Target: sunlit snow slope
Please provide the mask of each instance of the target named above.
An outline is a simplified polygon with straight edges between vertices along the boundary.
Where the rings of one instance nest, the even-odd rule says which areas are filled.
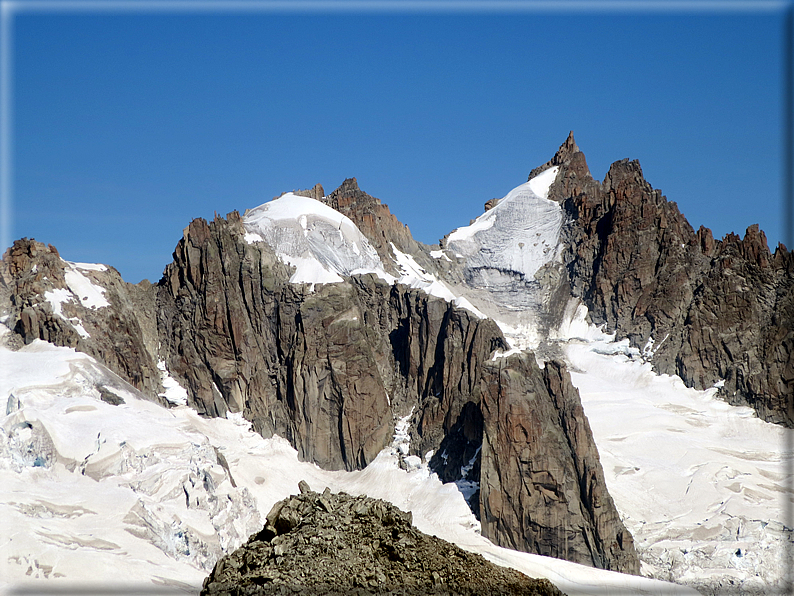
[[[90,357],[37,340],[16,352],[0,346],[0,395],[7,404],[0,435],[0,517],[3,521],[0,537],[0,578],[5,589],[47,579],[60,586],[119,585],[157,586],[196,594],[205,575],[222,552],[235,548],[261,527],[263,517],[275,502],[297,491],[298,480],[305,479],[316,491],[326,488],[387,499],[403,509],[413,511],[416,527],[534,576],[548,577],[568,594],[668,594],[689,592],[666,583],[589,568],[558,560],[497,548],[478,534],[478,524],[454,484],[442,485],[423,463],[410,460],[411,473],[400,469],[403,442],[410,430],[401,425],[392,447],[383,451],[366,470],[355,472],[328,472],[297,460],[296,452],[282,438],[263,439],[237,414],[226,419],[203,419],[187,406],[166,409],[147,401]]]
[[[609,491],[628,529],[632,532],[645,575],[695,586],[704,594],[766,594],[780,586],[784,571],[784,544],[793,539],[789,520],[785,519],[786,502],[794,499],[790,491],[792,479],[784,476],[785,466],[785,434],[793,431],[758,419],[750,408],[732,406],[715,398],[716,388],[701,392],[686,387],[680,378],[656,374],[638,351],[585,323],[586,309],[581,306],[559,335],[567,339],[565,354],[597,444]]]
[[[459,228],[446,237],[446,248],[457,257],[464,259],[467,283],[473,287],[489,291],[492,298],[499,306],[515,310],[537,309],[540,302],[540,285],[534,278],[541,267],[556,257],[559,249],[559,236],[564,217],[560,204],[547,198],[549,189],[557,174],[559,167],[553,167],[512,190],[492,208],[480,216],[469,226]]]
[[[263,241],[270,245],[282,260],[297,268],[290,281],[294,283],[331,283],[343,281],[342,277],[360,273],[375,273],[390,282],[394,281],[383,269],[379,256],[366,238],[350,219],[328,206],[312,198],[287,193],[279,198],[247,211],[243,219],[247,242]]]
[[[350,219],[316,199],[286,193],[279,198],[247,211],[243,219],[246,232],[245,240],[250,243],[266,242],[284,263],[294,266],[296,270],[289,280],[293,283],[319,284],[343,282],[343,277],[373,273],[389,284],[397,283],[420,289],[427,294],[444,299],[470,311],[482,319],[486,317],[465,298],[457,295],[442,281],[419,265],[412,256],[401,252],[392,243],[391,248],[395,267],[400,273],[399,279],[387,273],[379,256],[367,239]]]

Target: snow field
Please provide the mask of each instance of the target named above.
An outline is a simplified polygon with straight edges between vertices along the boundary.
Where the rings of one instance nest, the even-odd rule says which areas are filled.
[[[573,383],[578,389],[597,445],[609,490],[628,529],[633,533],[644,575],[687,584],[711,593],[732,590],[753,594],[766,594],[782,580],[783,547],[793,536],[784,517],[786,498],[791,502],[792,479],[785,476],[784,454],[785,434],[793,431],[758,419],[750,408],[732,406],[715,398],[716,390],[698,391],[686,387],[680,378],[655,374],[645,355],[584,322],[586,309],[580,306],[558,335],[573,338],[564,348]]]
[[[243,221],[246,231],[245,240],[250,243],[263,241],[270,245],[282,261],[297,268],[290,279],[291,283],[308,283],[313,290],[315,284],[343,282],[343,277],[361,273],[373,273],[390,283],[395,280],[383,270],[379,256],[367,239],[350,219],[323,203],[314,199],[287,193],[281,197],[250,210],[244,216]]]
[[[410,437],[407,416],[396,421],[394,442],[365,469],[357,472],[327,471],[298,460],[296,451],[282,438],[262,439],[239,414],[229,414],[228,419],[205,419],[186,406],[166,409],[140,398],[138,392],[115,390],[125,403],[114,406],[101,401],[96,385],[112,381],[112,374],[85,355],[37,341],[16,352],[0,347],[0,398],[9,403],[0,434],[0,466],[5,480],[0,487],[0,515],[4,521],[0,543],[1,579],[6,588],[45,578],[66,586],[75,581],[115,582],[120,578],[137,578],[138,585],[153,584],[196,592],[214,562],[261,528],[264,516],[275,502],[297,492],[297,481],[305,479],[314,490],[330,489],[386,499],[404,510],[412,510],[416,527],[532,575],[548,577],[569,594],[618,593],[621,587],[637,594],[690,593],[665,583],[592,569],[563,561],[497,548],[478,533],[479,526],[454,483],[443,485],[419,458],[406,459],[403,447]]]
[[[398,250],[395,245],[391,243],[392,251],[398,268],[402,274],[397,283],[420,289],[429,295],[441,298],[469,311],[482,320],[487,316],[474,306],[464,297],[456,295],[447,285],[425,270],[415,261],[413,257]]]
[[[528,182],[513,189],[491,209],[482,214],[470,225],[459,228],[447,237],[446,247],[456,254],[466,258],[468,268],[481,268],[517,272],[531,282],[539,269],[558,255],[559,235],[563,219],[561,205],[547,198],[550,186],[560,169],[556,166],[545,171]]]

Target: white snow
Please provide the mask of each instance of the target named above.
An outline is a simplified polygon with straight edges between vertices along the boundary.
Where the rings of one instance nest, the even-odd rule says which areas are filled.
[[[63,310],[63,304],[78,300],[84,307],[94,310],[111,305],[103,296],[106,290],[92,282],[89,278],[78,271],[78,269],[97,271],[103,271],[107,269],[104,265],[94,264],[75,263],[64,261],[66,265],[64,276],[68,288],[58,288],[44,292],[44,298],[50,305],[55,315],[71,324],[81,337],[88,338],[89,334],[78,317],[67,317]]]
[[[342,277],[331,268],[326,266],[320,261],[313,257],[292,256],[287,254],[280,255],[280,257],[284,262],[296,268],[295,273],[290,277],[290,282],[295,283],[304,283],[311,284],[312,290],[315,284],[335,283],[344,281]]]
[[[281,197],[248,211],[243,219],[246,231],[245,240],[250,243],[265,242],[271,246],[282,261],[297,268],[289,281],[296,283],[317,284],[342,282],[344,277],[355,274],[374,273],[391,284],[394,278],[385,273],[378,254],[367,239],[350,219],[318,200],[287,193]]]
[[[784,541],[792,539],[791,530],[785,531],[785,500],[794,498],[788,491],[792,479],[784,476],[784,454],[785,434],[794,432],[756,418],[751,408],[731,406],[715,397],[717,388],[701,391],[687,388],[677,376],[657,375],[643,357],[654,352],[652,341],[645,354],[585,323],[586,307],[580,306],[559,336],[577,337],[564,347],[572,381],[579,391],[599,452],[609,490],[628,529],[632,532],[645,575],[719,591],[730,589],[763,594],[779,583]]]
[[[559,170],[559,166],[554,166],[544,171],[531,179],[528,183],[530,188],[535,195],[543,199],[548,199],[549,190],[556,177]]]
[[[46,301],[50,303],[53,313],[57,316],[66,319],[61,306],[66,302],[72,301],[74,298],[73,294],[68,289],[62,288],[55,289],[45,292],[44,296]]]
[[[655,345],[656,343],[653,337],[649,337],[646,343],[641,352],[643,357],[647,361],[652,360],[656,353],[664,342],[669,338],[669,333],[667,333],[664,338],[660,341],[658,345]]]
[[[429,295],[441,298],[471,312],[480,319],[488,318],[468,300],[464,297],[456,295],[447,285],[432,274],[424,270],[415,260],[412,256],[398,250],[395,245],[390,243],[396,264],[401,273],[401,277],[397,281],[397,283],[420,289]]]
[[[159,360],[157,365],[161,375],[161,382],[165,391],[159,395],[164,398],[170,403],[176,405],[187,405],[188,401],[188,396],[187,392],[169,373],[167,369],[166,364],[163,360]]]
[[[408,416],[398,420],[394,445],[382,452],[366,469],[356,472],[330,472],[298,460],[296,451],[282,438],[262,439],[239,414],[229,414],[227,419],[205,419],[187,407],[166,409],[145,400],[86,355],[37,341],[14,353],[0,346],[0,401],[8,402],[8,413],[0,419],[0,466],[4,480],[0,487],[0,588],[16,589],[37,578],[60,578],[57,586],[67,588],[75,582],[93,581],[100,585],[133,579],[135,588],[173,587],[195,592],[219,555],[233,549],[262,527],[263,518],[275,502],[297,491],[298,480],[306,480],[315,491],[326,488],[387,499],[402,509],[412,511],[417,528],[534,576],[548,577],[569,595],[603,593],[623,588],[637,594],[687,594],[687,590],[651,580],[594,569],[563,561],[498,548],[477,533],[479,526],[454,483],[443,485],[421,461],[406,471],[400,468],[402,445],[409,439]],[[111,387],[126,402],[116,407],[100,401],[96,384]],[[232,474],[226,472],[217,454],[222,454]]]
[[[84,307],[94,309],[105,307],[111,305],[104,297],[105,289],[95,284],[89,279],[81,273],[75,269],[70,269],[65,271],[64,275],[67,285],[71,291],[80,301]]]
[[[86,338],[90,337],[89,333],[84,328],[81,321],[78,317],[68,317],[64,314],[62,304],[74,301],[75,296],[70,290],[63,288],[58,288],[44,293],[44,298],[51,306],[53,314],[66,321],[76,330],[81,337]]]
[[[453,261],[448,257],[444,251],[445,250],[438,250],[436,251],[430,251],[430,254],[432,258],[436,259],[440,259],[442,258],[449,262]]]
[[[102,264],[88,263],[84,263],[65,261],[71,266],[75,268],[92,271],[97,271],[101,272],[107,270],[107,266]]]
[[[467,268],[495,269],[520,273],[528,280],[533,280],[536,272],[555,257],[558,251],[559,234],[563,219],[561,205],[547,199],[549,187],[559,169],[555,166],[509,192],[496,206],[479,216],[471,225],[459,228],[447,237],[446,247],[467,259]]]
[[[495,221],[494,213],[492,209],[475,219],[475,221],[468,226],[461,227],[452,232],[447,238],[447,245],[458,242],[469,240],[477,233],[490,229],[493,225]]]
[[[243,220],[246,230],[245,240],[250,243],[265,242],[273,248],[282,261],[296,268],[289,282],[311,284],[312,291],[315,284],[344,282],[343,277],[371,273],[390,284],[398,283],[423,290],[427,294],[442,298],[468,310],[480,318],[486,317],[464,297],[457,295],[445,284],[420,266],[413,257],[400,251],[391,243],[396,266],[402,272],[399,280],[386,272],[378,255],[367,239],[350,219],[323,203],[314,199],[287,193],[281,197],[247,212]]]

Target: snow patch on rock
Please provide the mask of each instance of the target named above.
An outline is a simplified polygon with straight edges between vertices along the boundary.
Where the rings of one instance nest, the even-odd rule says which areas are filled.
[[[166,363],[162,360],[158,360],[157,366],[161,375],[161,382],[165,391],[159,395],[164,398],[170,403],[174,405],[187,405],[188,401],[188,392],[171,376],[166,367]]]
[[[488,318],[485,314],[474,306],[469,300],[456,294],[443,282],[420,266],[412,256],[398,250],[395,245],[390,243],[397,267],[401,271],[401,276],[397,281],[397,283],[420,289],[429,295],[441,298],[471,312],[480,319]]]

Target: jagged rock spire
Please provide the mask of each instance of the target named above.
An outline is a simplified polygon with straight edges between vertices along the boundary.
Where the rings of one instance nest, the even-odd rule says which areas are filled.
[[[579,148],[574,139],[573,131],[570,131],[568,136],[559,148],[551,160],[531,171],[528,178],[530,180],[550,168],[556,166],[560,166],[560,172],[550,190],[548,199],[560,202],[570,196],[574,196],[585,191],[595,191],[599,185],[591,176],[584,154]]]
[[[586,175],[590,175],[584,156],[575,141],[573,131],[570,131],[568,136],[552,158],[552,159],[540,166],[533,169],[530,173],[528,179],[529,180],[546,170],[554,166],[568,167],[573,166],[578,176]]]
[[[563,160],[567,156],[571,155],[580,151],[574,139],[574,134],[571,130],[566,140],[560,147],[555,155],[555,159]]]

